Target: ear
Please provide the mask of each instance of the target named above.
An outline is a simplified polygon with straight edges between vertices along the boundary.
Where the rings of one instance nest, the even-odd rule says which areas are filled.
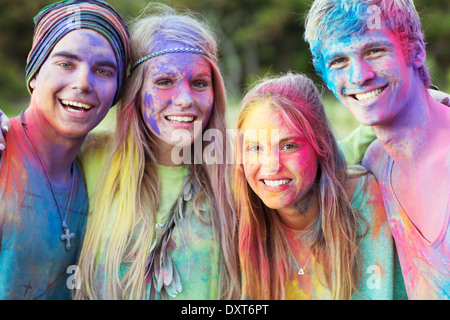
[[[34,76],[30,82],[29,85],[32,90],[34,90],[36,87],[36,77]]]
[[[411,58],[412,64],[415,69],[418,69],[425,65],[426,55],[425,44],[421,41],[415,41],[414,45],[413,54]]]

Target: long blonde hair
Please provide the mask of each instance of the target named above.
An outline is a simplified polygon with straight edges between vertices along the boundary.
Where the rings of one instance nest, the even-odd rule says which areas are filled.
[[[311,249],[317,262],[324,267],[325,283],[330,289],[334,299],[349,299],[356,288],[357,281],[359,252],[357,240],[358,223],[356,214],[353,210],[345,192],[347,181],[347,166],[339,151],[329,123],[317,88],[309,78],[300,74],[288,73],[278,78],[264,79],[250,90],[243,99],[237,122],[237,129],[240,129],[249,111],[261,102],[268,101],[279,111],[289,127],[307,139],[315,149],[319,163],[319,169],[316,180],[319,194],[319,215],[311,230],[312,240]],[[243,283],[242,291],[250,299],[285,299],[285,282],[289,273],[289,246],[281,220],[275,209],[268,208],[251,188],[246,180],[243,165],[238,163],[234,174],[236,187],[235,196],[237,201],[239,220],[239,253]],[[242,134],[236,141],[236,162],[240,163],[243,155]]]
[[[75,297],[81,299],[95,299],[99,297],[96,286],[96,253],[105,242],[106,257],[105,266],[106,283],[109,299],[145,299],[145,262],[155,235],[156,213],[160,204],[159,181],[157,166],[157,152],[152,134],[147,128],[140,112],[139,92],[143,84],[144,70],[141,64],[129,76],[117,114],[117,127],[111,141],[110,154],[101,177],[102,185],[96,194],[79,264],[83,285]],[[198,215],[198,207],[203,199],[208,198],[211,210],[211,224],[221,247],[220,261],[219,298],[226,299],[236,299],[240,295],[237,247],[237,219],[229,179],[229,166],[225,164],[205,164],[191,164],[191,177],[200,187],[200,192],[194,201],[195,211]],[[151,4],[146,10],[153,14],[139,17],[131,26],[131,57],[134,62],[152,52],[162,38],[183,43],[189,47],[201,49],[213,56],[217,56],[217,46],[214,34],[208,27],[187,13],[179,14],[167,6]],[[225,112],[226,104],[226,94],[223,79],[216,61],[210,57],[205,57],[211,65],[213,75],[214,103],[210,119],[206,129],[214,128],[226,136]],[[104,240],[102,232],[110,222],[113,200],[118,201],[117,215],[109,238]],[[128,263],[130,267],[123,277],[119,278],[121,263]],[[224,145],[217,146],[215,150],[225,152],[230,149],[225,146],[228,142],[224,139]]]

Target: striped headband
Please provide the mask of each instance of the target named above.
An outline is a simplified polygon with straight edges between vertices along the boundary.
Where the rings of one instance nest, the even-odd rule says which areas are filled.
[[[216,60],[215,56],[209,54],[203,50],[202,49],[192,48],[187,48],[181,47],[183,48],[174,48],[166,49],[152,53],[141,58],[133,64],[131,68],[131,72],[140,64],[146,61],[155,57],[170,53],[192,53],[201,54],[208,57],[213,58],[211,59]]]
[[[118,65],[118,84],[113,106],[120,98],[122,89],[125,81],[130,53],[128,28],[116,10],[111,6],[105,2],[100,0],[65,0],[50,5],[42,9],[34,19],[35,27],[32,48],[28,56],[26,68],[26,80],[28,89],[31,95],[30,82],[47,58],[54,47],[65,35],[71,31],[82,28],[91,29],[100,33],[109,41],[114,51]]]

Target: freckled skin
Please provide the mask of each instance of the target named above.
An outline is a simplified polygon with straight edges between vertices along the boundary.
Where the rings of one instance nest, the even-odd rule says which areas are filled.
[[[312,199],[316,199],[316,193],[312,187],[316,177],[318,168],[318,162],[316,154],[311,144],[297,133],[288,127],[286,123],[276,109],[268,104],[254,106],[247,115],[241,128],[244,133],[248,130],[267,130],[267,138],[262,140],[259,135],[257,141],[249,140],[244,142],[244,171],[246,179],[253,190],[269,208],[276,209],[280,215],[294,227],[304,226],[304,219],[298,219],[299,215],[303,215],[307,212],[315,211],[315,206],[310,204]],[[262,179],[276,180],[287,179],[292,180],[284,190],[268,190]],[[279,130],[279,149],[274,149],[270,144],[271,140],[270,135],[271,130]]]

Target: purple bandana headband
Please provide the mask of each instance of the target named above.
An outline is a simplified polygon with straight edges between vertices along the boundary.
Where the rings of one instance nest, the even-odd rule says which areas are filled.
[[[26,74],[26,79],[29,92],[31,93],[30,82],[38,71],[47,58],[51,51],[59,40],[71,31],[83,28],[87,29],[91,29],[100,33],[109,41],[114,51],[118,65],[118,85],[116,94],[114,100],[114,105],[120,99],[121,93],[126,76],[128,63],[130,54],[128,28],[116,10],[107,3],[100,0],[65,0],[53,4],[43,8],[35,18],[35,28],[32,48],[27,59]]]

